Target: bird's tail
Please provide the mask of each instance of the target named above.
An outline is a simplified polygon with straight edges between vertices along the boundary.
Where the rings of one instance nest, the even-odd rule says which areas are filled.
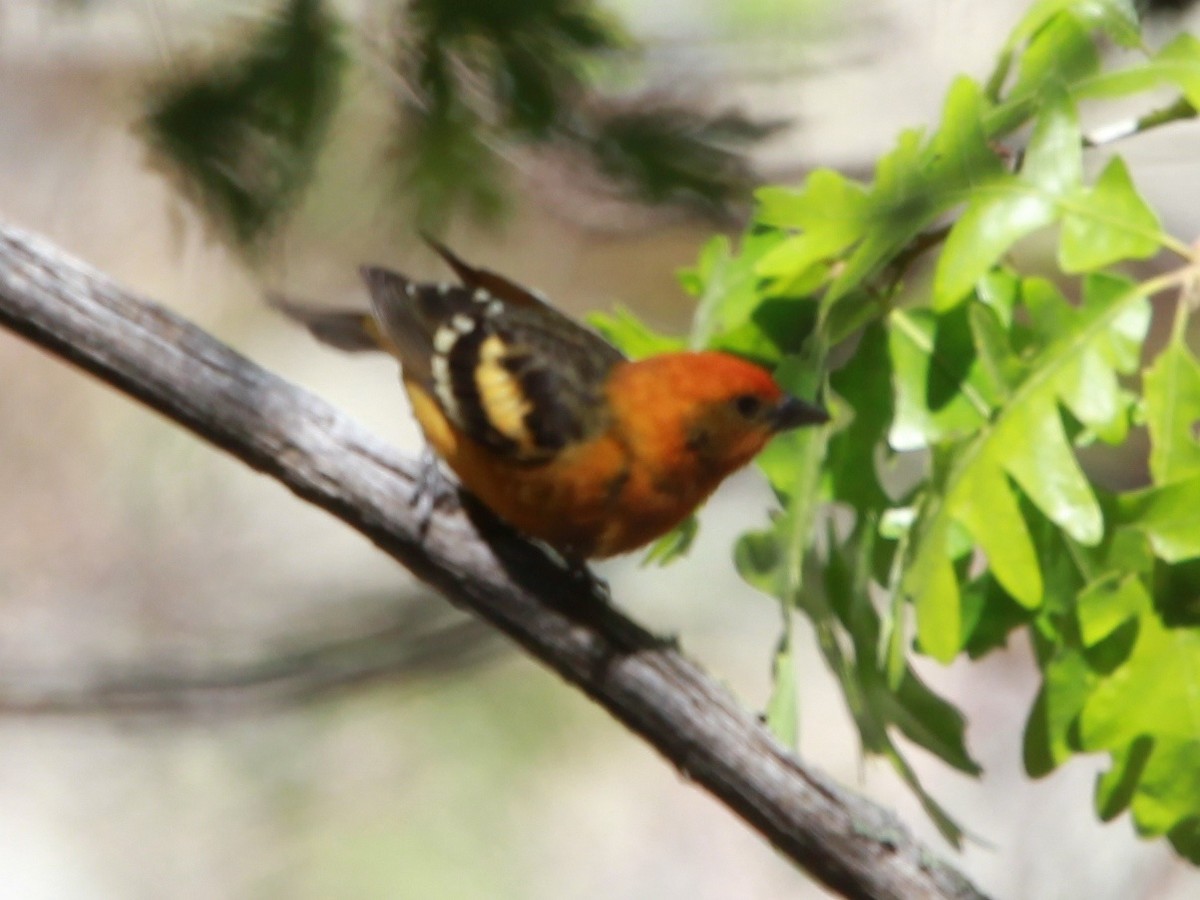
[[[268,294],[268,303],[288,317],[302,325],[321,342],[347,352],[383,351],[397,356],[397,348],[379,326],[373,315],[366,311],[331,309],[309,306],[279,294]]]

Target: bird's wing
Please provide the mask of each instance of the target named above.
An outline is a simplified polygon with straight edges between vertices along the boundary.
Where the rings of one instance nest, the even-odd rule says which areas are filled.
[[[554,309],[537,295],[492,272],[471,268],[445,249],[435,246],[464,284],[419,284],[385,268],[364,267],[361,272],[370,290],[376,320],[400,359],[406,380],[417,382],[435,399],[448,419],[464,433],[513,461],[538,462],[549,458],[565,446],[598,435],[607,425],[603,391],[610,370],[625,357],[597,333]]]

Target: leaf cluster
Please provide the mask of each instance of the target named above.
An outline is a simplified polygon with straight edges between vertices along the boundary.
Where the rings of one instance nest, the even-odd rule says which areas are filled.
[[[269,20],[237,56],[221,60],[201,70],[173,76],[150,94],[140,131],[158,163],[222,233],[228,233],[237,245],[250,246],[274,229],[299,198],[315,172],[316,161],[340,95],[341,77],[347,60],[339,24],[319,0],[289,0],[281,16]]]
[[[1119,156],[1094,152],[1105,141],[1080,129],[1080,107],[1138,97],[1150,112],[1111,133],[1132,134],[1194,115],[1200,96],[1200,42],[1185,34],[1156,51],[1143,46],[1134,7],[1123,0],[1039,0],[1012,32],[986,82],[960,77],[949,88],[937,128],[903,132],[866,182],[826,169],[812,172],[801,186],[761,188],[753,224],[736,251],[723,238],[711,242],[683,282],[699,299],[691,341],[748,355],[774,365],[781,385],[808,397],[822,390],[835,418],[830,428],[781,436],[759,459],[781,507],[764,529],[742,536],[735,558],[745,580],[781,601],[786,623],[773,666],[778,680],[767,711],[781,734],[795,731],[791,611],[810,618],[822,653],[842,687],[866,752],[886,757],[917,793],[942,832],[957,843],[963,832],[918,782],[898,740],[899,735],[967,774],[979,772],[964,742],[964,718],[913,671],[914,653],[942,662],[988,654],[1022,631],[1033,645],[1043,684],[1025,725],[1024,758],[1030,775],[1043,775],[1078,753],[1107,753],[1112,765],[1096,786],[1096,810],[1106,820],[1128,810],[1140,834],[1165,835],[1181,854],[1200,863],[1200,484],[1200,364],[1186,343],[1195,260],[1190,245],[1165,232]],[[1127,459],[1148,435],[1148,481],[1134,491],[1113,491],[1083,461],[1099,447],[1117,448]],[[1154,295],[1171,291],[1179,300],[1169,343],[1145,360]],[[1019,265],[1029,239],[1053,251],[1054,263],[1041,275]],[[1162,255],[1178,262],[1164,274],[1140,281],[1128,275],[1132,263]],[[1114,44],[1124,50],[1119,68],[1107,61]],[[1164,88],[1174,96],[1167,107],[1153,107]],[[928,272],[916,262],[936,249]]]

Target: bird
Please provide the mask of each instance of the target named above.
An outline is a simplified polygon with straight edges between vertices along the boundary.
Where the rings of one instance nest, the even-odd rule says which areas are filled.
[[[728,476],[751,461],[775,435],[790,429],[827,423],[829,416],[821,406],[786,394],[763,367],[737,356],[716,350],[666,352],[633,361],[593,329],[558,310],[542,295],[490,270],[470,266],[441,243],[425,239],[454,273],[460,284],[418,282],[388,268],[366,264],[359,269],[371,297],[371,312],[315,308],[275,296],[271,302],[325,343],[346,351],[383,350],[399,360],[402,383],[417,421],[435,455],[453,472],[462,488],[513,529],[552,548],[572,565],[630,552],[662,536],[689,517]]]

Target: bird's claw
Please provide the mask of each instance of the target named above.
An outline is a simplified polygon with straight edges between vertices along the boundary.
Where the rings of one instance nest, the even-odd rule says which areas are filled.
[[[574,583],[578,584],[580,588],[588,594],[590,598],[606,606],[611,605],[612,597],[608,583],[593,572],[583,560],[573,559],[565,559],[566,570]]]
[[[419,457],[418,468],[409,499],[417,520],[418,533],[424,538],[432,519],[433,513],[441,497],[450,491],[450,484],[440,466],[438,457],[430,444],[425,444]]]

